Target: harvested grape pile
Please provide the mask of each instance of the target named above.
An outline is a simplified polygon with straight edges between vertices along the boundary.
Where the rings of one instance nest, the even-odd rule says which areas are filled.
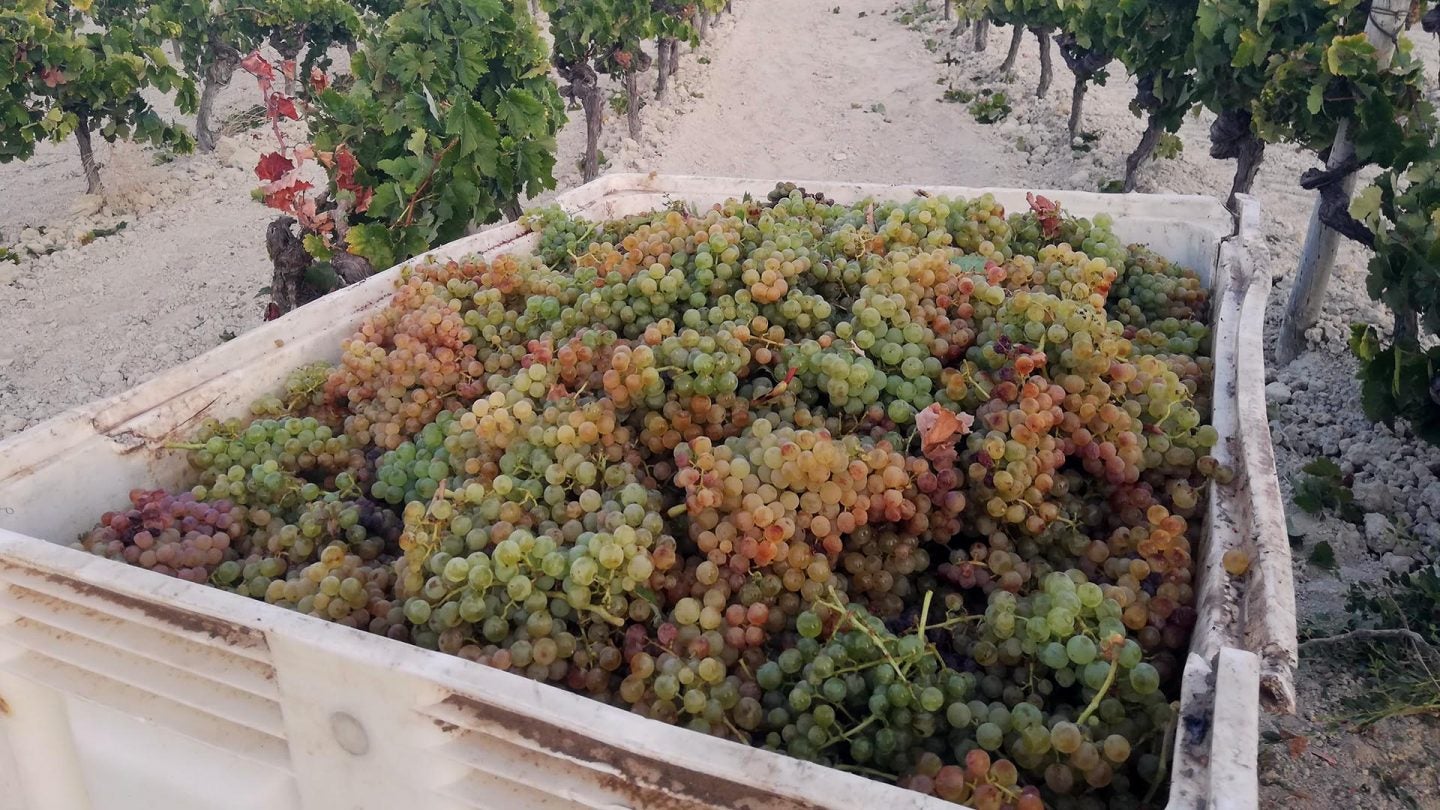
[[[415,266],[402,273],[394,299],[342,345],[339,363],[298,369],[283,393],[254,403],[250,420],[211,421],[185,446],[197,480],[191,492],[134,491],[130,508],[108,514],[80,543],[92,552],[559,685],[655,719],[787,753],[986,810],[1142,806],[1163,793],[1181,661],[1195,617],[1192,561],[1207,480],[1231,475],[1210,456],[1207,296],[1196,275],[1113,236],[1106,218],[1072,219],[1043,197],[1009,217],[991,197],[840,205],[785,185],[764,200],[729,201],[701,214],[679,208],[612,222],[585,222],[550,208],[529,217],[541,240],[534,254]]]

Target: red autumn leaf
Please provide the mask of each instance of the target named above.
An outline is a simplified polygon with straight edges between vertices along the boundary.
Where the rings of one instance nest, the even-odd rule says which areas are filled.
[[[266,187],[264,201],[267,206],[292,213],[299,213],[297,206],[297,198],[306,191],[314,187],[311,183],[292,177],[289,182],[281,182],[273,183]]]
[[[1048,238],[1052,238],[1058,234],[1062,223],[1059,204],[1043,196],[1039,196],[1027,192],[1027,200],[1032,210],[1036,215],[1042,229],[1043,234]]]
[[[41,75],[42,81],[50,88],[54,88],[65,83],[69,80],[61,69],[48,67],[41,70]]]
[[[295,168],[294,163],[288,158],[278,152],[270,152],[262,156],[255,168],[256,176],[267,182],[274,182],[279,180],[287,173]]]
[[[241,68],[263,81],[273,81],[274,75],[273,67],[256,49],[240,61]]]
[[[362,185],[354,177],[360,165],[347,145],[341,144],[335,151],[333,157],[336,169],[336,185],[339,189],[351,192],[355,199],[354,211],[359,212],[365,212],[373,197],[373,190]]]
[[[299,120],[299,116],[294,99],[283,95],[277,92],[270,95],[268,100],[269,114],[272,118],[289,118],[293,120]]]
[[[307,197],[303,199],[298,199],[294,207],[294,211],[301,226],[308,231],[318,231],[317,222],[318,218],[316,201]]]
[[[922,453],[928,455],[934,450],[952,441],[953,437],[969,433],[975,417],[967,413],[956,413],[946,408],[939,403],[933,403],[916,415],[916,424],[922,440]]]
[[[354,183],[354,175],[358,167],[358,162],[346,144],[341,144],[336,149],[333,156],[343,188],[350,188],[344,183]]]
[[[276,303],[272,301],[266,306],[263,321],[272,321],[278,319],[281,315],[280,309]]]
[[[1298,758],[1305,753],[1308,747],[1308,737],[1297,735],[1288,739],[1288,746],[1290,754],[1293,758]]]
[[[294,59],[287,59],[282,61],[281,66],[282,76],[288,81],[293,82],[296,77],[297,66]]]
[[[328,76],[321,70],[317,67],[312,67],[309,78],[310,84],[315,91],[320,92],[328,88],[329,84]]]
[[[313,217],[308,226],[310,230],[323,235],[333,233],[335,225],[333,218],[329,212],[323,212]],[[313,201],[307,199],[306,203],[313,207]]]

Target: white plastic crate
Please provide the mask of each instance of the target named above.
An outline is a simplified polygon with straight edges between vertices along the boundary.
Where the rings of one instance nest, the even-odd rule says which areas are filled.
[[[0,443],[0,810],[137,810],[475,808],[955,808],[950,804],[827,768],[647,720],[551,686],[64,547],[136,487],[181,485],[187,464],[164,444],[187,437],[202,418],[240,414],[252,399],[276,388],[297,364],[338,357],[340,341],[392,294],[394,269],[250,332],[123,394],[74,409]],[[1077,215],[1112,214],[1118,234],[1199,271],[1214,291],[1216,455],[1239,471],[1233,484],[1212,489],[1197,584],[1199,619],[1186,665],[1169,807],[1255,808],[1258,711],[1262,703],[1292,709],[1295,621],[1289,554],[1264,404],[1261,334],[1269,276],[1252,262],[1247,245],[1258,229],[1258,208],[1244,198],[1239,222],[1208,197],[1043,192]],[[703,207],[747,192],[762,197],[775,181],[613,174],[558,198],[559,205],[595,219],[621,216],[680,202]],[[503,225],[432,251],[440,259],[527,250],[536,239],[517,225]],[[841,200],[907,198],[919,187],[807,182],[803,186]],[[968,197],[990,192],[1011,210],[1025,206],[1024,190],[926,187],[928,193]],[[1228,577],[1219,560],[1229,548],[1246,548],[1253,562],[1244,578]]]

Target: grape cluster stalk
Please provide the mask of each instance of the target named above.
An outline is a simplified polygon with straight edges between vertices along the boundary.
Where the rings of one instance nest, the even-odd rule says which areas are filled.
[[[194,474],[190,491],[139,491],[79,540],[91,552],[557,685],[654,719],[849,771],[980,809],[1141,807],[1163,790],[1183,653],[1196,620],[1194,562],[1208,482],[1233,475],[1209,454],[1218,434],[1206,421],[1211,377],[1207,292],[1194,273],[1115,237],[1108,217],[1072,218],[1044,198],[1008,214],[993,197],[842,204],[785,184],[768,196],[592,223],[549,207],[526,217],[539,242],[532,254],[415,265],[401,272],[394,297],[339,346],[338,362],[298,368],[284,389],[257,401],[246,418],[207,422],[183,445]]]

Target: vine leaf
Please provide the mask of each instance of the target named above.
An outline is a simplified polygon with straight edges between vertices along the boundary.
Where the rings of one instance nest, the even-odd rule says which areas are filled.
[[[946,408],[937,402],[930,405],[918,413],[915,418],[922,441],[922,453],[928,456],[936,449],[950,442],[955,436],[968,434],[974,421],[973,415],[966,413],[957,413]]]
[[[274,82],[274,71],[272,65],[257,51],[252,52],[240,61],[240,67],[263,82]]]
[[[494,121],[484,109],[471,100],[463,99],[455,103],[446,117],[446,133],[459,139],[458,152],[461,157],[472,156],[483,173],[489,174],[495,171],[498,154],[497,145],[499,134]]]
[[[1046,238],[1052,238],[1059,234],[1063,223],[1061,217],[1059,204],[1043,196],[1038,196],[1032,193],[1027,193],[1027,200],[1039,223]]]
[[[1336,37],[1326,50],[1326,63],[1330,73],[1342,77],[1352,77],[1361,75],[1375,66],[1376,50],[1363,33]]]
[[[295,168],[294,162],[279,152],[270,152],[261,157],[254,170],[258,178],[267,182],[274,182],[279,180],[286,174]]]
[[[294,99],[274,91],[268,98],[267,105],[272,113],[272,117],[285,118],[296,120],[300,118]]]
[[[362,213],[367,210],[373,198],[374,190],[360,184],[356,179],[356,174],[359,168],[358,162],[347,146],[342,143],[334,152],[334,162],[336,167],[335,180],[337,189],[353,193],[355,200],[353,210]]]
[[[381,224],[363,224],[350,227],[346,240],[349,252],[366,258],[376,267],[389,267],[395,264],[395,249],[387,229]]]
[[[1367,187],[1356,195],[1351,202],[1349,209],[1350,215],[1354,218],[1361,221],[1374,228],[1378,222],[1382,201],[1382,193],[1380,188],[1372,185]]]

